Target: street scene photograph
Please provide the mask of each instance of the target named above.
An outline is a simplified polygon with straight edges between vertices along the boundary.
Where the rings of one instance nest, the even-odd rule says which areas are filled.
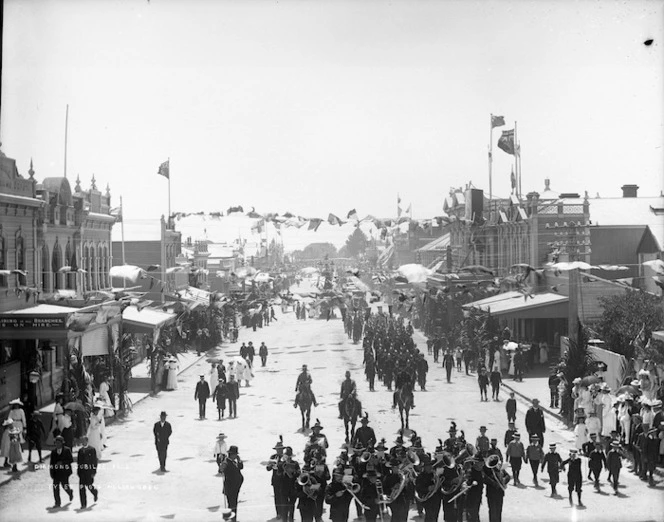
[[[0,113],[0,517],[3,521],[468,522],[664,522],[664,1],[658,0],[354,0],[5,0],[2,4],[2,66]]]

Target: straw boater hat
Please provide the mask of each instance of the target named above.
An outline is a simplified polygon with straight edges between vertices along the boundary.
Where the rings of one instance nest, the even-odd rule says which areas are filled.
[[[227,436],[223,433],[219,433],[217,437],[218,440],[222,440],[227,438]]]

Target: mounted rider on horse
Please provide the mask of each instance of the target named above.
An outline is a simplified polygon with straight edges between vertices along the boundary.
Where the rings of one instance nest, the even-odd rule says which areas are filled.
[[[298,375],[295,389],[296,395],[294,403],[294,408],[297,408],[301,394],[310,394],[313,402],[313,405],[317,407],[317,402],[314,394],[312,388],[311,390],[312,379],[311,375],[307,372],[307,366],[306,364],[302,366],[302,372]]]
[[[400,394],[405,399],[410,396],[411,408],[415,408],[413,391],[414,385],[411,373],[404,369],[398,373],[395,378],[395,390],[393,394],[393,403],[392,408],[395,409],[397,405],[397,399]]]
[[[351,375],[350,371],[346,371],[345,375],[345,379],[341,385],[340,396],[341,400],[338,404],[339,412],[339,419],[343,419],[344,413],[344,406],[347,400],[351,396],[356,399],[357,389],[355,381],[351,379]]]

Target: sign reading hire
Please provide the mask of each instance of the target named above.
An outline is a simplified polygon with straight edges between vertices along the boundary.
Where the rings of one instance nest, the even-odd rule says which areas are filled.
[[[66,317],[62,315],[49,317],[45,316],[27,316],[5,315],[0,317],[0,329],[22,328],[45,329],[61,329],[65,327]]]

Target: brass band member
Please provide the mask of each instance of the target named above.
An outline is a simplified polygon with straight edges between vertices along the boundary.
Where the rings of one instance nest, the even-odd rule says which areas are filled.
[[[302,472],[299,476],[296,485],[298,504],[298,508],[300,512],[302,522],[313,522],[316,514],[316,500],[318,495],[321,491],[321,486],[312,474],[310,466],[306,464],[302,467]]]
[[[331,483],[327,487],[325,491],[325,502],[330,505],[330,518],[331,522],[348,522],[349,510],[350,503],[353,498],[350,488],[343,482],[344,474],[344,468],[337,465],[334,469]]]
[[[283,475],[281,493],[281,498],[283,502],[282,519],[285,522],[293,520],[295,505],[297,498],[297,489],[296,484],[297,480],[300,475],[300,466],[298,462],[294,460],[292,447],[285,447],[283,457]]]
[[[504,497],[507,484],[510,479],[510,475],[501,468],[502,463],[498,455],[490,455],[486,460],[482,471],[484,476],[484,482],[486,486],[486,496],[488,504],[489,514],[489,522],[501,522]]]
[[[442,482],[443,468],[440,460],[433,461],[427,454],[420,458],[424,469],[418,475],[415,482],[415,499],[420,502],[424,510],[424,522],[437,522],[441,506],[442,497],[441,488]],[[434,464],[438,464],[438,467],[434,468]]]
[[[484,481],[482,471],[484,464],[484,460],[478,452],[476,455],[468,459],[465,464],[467,469],[466,476],[466,483],[469,487],[466,493],[466,506],[467,522],[480,522],[479,514],[482,497]]]
[[[276,453],[272,455],[266,465],[266,470],[272,473],[271,484],[273,488],[275,509],[277,518],[282,519],[282,512],[284,505],[281,495],[282,491],[283,471],[283,453],[284,447],[283,442],[283,438],[280,434],[279,440],[273,448],[276,452]]]
[[[315,519],[317,522],[321,522],[322,520],[325,498],[325,492],[327,485],[330,481],[331,478],[329,470],[323,458],[316,461],[311,460],[312,480],[315,479],[320,485],[320,490],[316,497],[316,502]]]
[[[462,522],[464,496],[460,497],[454,500],[452,500],[459,492],[464,483],[464,477],[462,471],[461,466],[457,465],[454,458],[450,452],[442,452],[440,457],[442,466],[444,466],[442,477],[442,485],[441,490],[442,496],[443,516],[445,522]]]
[[[380,495],[383,490],[381,480],[381,473],[377,471],[376,466],[372,463],[368,463],[365,472],[362,476],[360,492],[359,497],[361,501],[365,506],[364,514],[367,522],[375,522],[380,513],[380,506],[379,501],[381,500]]]
[[[401,461],[393,457],[389,462],[391,474],[386,477],[383,482],[384,491],[387,496],[386,500],[391,512],[391,522],[407,522],[409,503],[409,499],[407,490],[408,479],[405,473],[401,471],[400,467]]]
[[[450,454],[455,457],[458,455],[459,449],[457,435],[457,426],[455,422],[452,422],[448,432],[450,436],[445,441],[443,445],[443,449]]]

